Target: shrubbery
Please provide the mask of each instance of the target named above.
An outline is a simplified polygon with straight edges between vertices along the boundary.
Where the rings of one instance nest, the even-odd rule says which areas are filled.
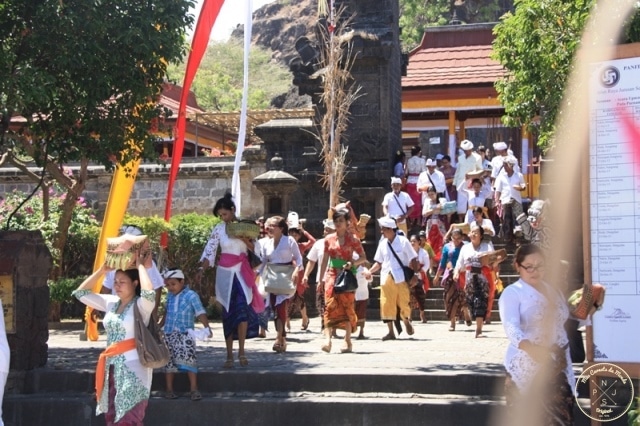
[[[44,221],[42,192],[37,193],[22,206],[14,215],[7,230],[40,230],[47,245],[54,256],[54,262],[61,262],[63,276],[49,283],[51,301],[62,307],[62,314],[72,314],[76,311],[71,293],[85,277],[91,274],[100,233],[100,224],[95,218],[94,212],[81,197],[78,201],[78,205],[75,209],[64,254],[61,260],[56,257],[51,245],[59,216],[60,206],[66,195],[56,188],[48,190],[49,198],[49,217]],[[204,215],[192,213],[173,216],[168,224],[159,216],[147,217],[127,215],[122,223],[138,226],[148,236],[157,261],[161,267],[178,267],[184,271],[187,283],[198,293],[206,306],[212,304],[214,292],[214,272],[210,269],[200,281],[196,279],[200,256],[214,226],[218,223],[219,219],[209,214]],[[5,195],[5,199],[0,201],[0,224],[5,227],[8,216],[29,195],[19,191],[14,191]],[[168,232],[169,242],[166,252],[160,249],[160,239],[163,232]]]

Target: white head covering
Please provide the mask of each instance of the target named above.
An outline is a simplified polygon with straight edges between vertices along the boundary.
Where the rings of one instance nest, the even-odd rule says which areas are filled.
[[[377,219],[379,226],[392,229],[396,229],[397,227],[396,221],[390,217],[386,216],[378,219]]]
[[[513,166],[517,164],[517,160],[514,156],[510,155],[509,155],[505,157],[503,161],[504,163],[509,164]]]
[[[179,279],[184,279],[185,277],[183,271],[179,269],[174,269],[172,270],[168,270],[163,273],[163,278],[168,279],[172,278]]]
[[[426,164],[427,167],[433,167],[437,166],[437,165],[436,161],[429,158],[430,159],[427,159],[425,164]]]
[[[502,141],[498,142],[493,143],[493,147],[495,151],[507,150],[508,147],[506,143]]]
[[[472,141],[466,139],[462,141],[460,145],[460,148],[465,151],[471,150],[475,147],[474,146]]]
[[[444,155],[440,153],[438,153],[435,157],[436,160],[442,160],[444,157]]]
[[[328,219],[324,219],[323,222],[322,221],[324,227],[327,228],[334,230],[335,230],[335,225],[333,221],[333,220]]]
[[[401,178],[397,177],[391,177],[391,184],[402,184],[402,182]]]
[[[288,214],[287,219],[287,226],[291,229],[296,229],[300,228],[299,221],[299,217],[297,213],[292,211],[291,210]]]

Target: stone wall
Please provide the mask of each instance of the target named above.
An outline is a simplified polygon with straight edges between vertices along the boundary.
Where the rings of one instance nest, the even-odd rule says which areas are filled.
[[[359,86],[362,94],[351,106],[349,125],[343,141],[348,148],[348,171],[340,198],[351,200],[356,213],[366,213],[375,218],[383,215],[380,203],[385,193],[390,191],[391,161],[394,152],[401,148],[401,88],[402,60],[399,39],[399,0],[337,0],[336,9],[343,5],[347,7],[346,16],[355,15],[350,27],[354,30],[353,53],[356,59],[351,71],[355,85]],[[263,141],[269,159],[278,152],[283,158],[283,170],[300,180],[300,186],[292,195],[291,204],[301,217],[308,220],[306,228],[316,235],[321,235],[321,220],[326,217],[329,204],[328,192],[319,183],[323,169],[319,159],[320,145],[314,134],[316,128],[310,121],[306,126],[288,120],[276,120],[254,129]],[[314,102],[319,103],[320,79],[314,78],[315,67],[302,65],[299,60],[294,70],[294,83],[301,93],[313,95]],[[376,242],[380,236],[373,220],[367,230],[366,242]]]
[[[234,161],[234,157],[223,157],[217,158],[200,157],[183,159],[174,189],[172,204],[172,214],[189,213],[211,213],[215,201],[231,189]],[[141,216],[164,216],[170,167],[154,164],[142,164],[126,211],[130,214]],[[245,151],[240,170],[240,176],[242,196],[241,216],[255,218],[262,215],[263,203],[263,196],[252,184],[252,179],[266,171],[265,152],[259,147],[248,147]],[[87,186],[83,194],[87,202],[97,210],[99,219],[103,216],[108,200],[112,177],[112,173],[106,172],[102,166],[91,166]],[[0,196],[15,189],[25,192],[30,192],[35,184],[17,169],[3,166],[0,170]],[[76,165],[69,165],[72,170],[78,169]]]
[[[48,335],[49,289],[47,282],[48,274],[52,264],[52,258],[39,231],[2,231],[0,235],[0,274],[10,278],[12,285],[5,281],[6,288],[2,289],[3,307],[5,311],[5,325],[11,353],[10,370],[28,370],[46,365],[48,353]]]

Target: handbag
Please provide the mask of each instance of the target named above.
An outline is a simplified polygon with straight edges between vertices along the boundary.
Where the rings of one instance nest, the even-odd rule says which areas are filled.
[[[335,280],[334,288],[334,292],[338,294],[350,292],[355,292],[358,287],[357,279],[353,273],[349,270],[342,270]]]
[[[140,362],[144,367],[151,368],[158,368],[166,366],[170,359],[170,353],[164,338],[164,334],[153,317],[150,317],[148,326],[145,325],[136,302],[134,302],[134,332],[137,352]]]
[[[296,288],[293,282],[293,272],[295,268],[292,264],[281,264],[267,263],[261,275],[263,280],[266,292],[277,295],[294,295]]]
[[[416,285],[411,283],[412,280],[417,280],[417,278],[413,269],[409,267],[404,265],[396,253],[391,244],[388,240],[387,242],[391,251],[398,262],[402,267],[403,272],[404,276],[405,282],[410,285]]]
[[[569,309],[571,315],[578,319],[585,320],[588,316],[601,309],[603,304],[606,290],[605,287],[600,284],[593,284],[585,283],[581,289],[576,290],[571,293],[568,299]]]

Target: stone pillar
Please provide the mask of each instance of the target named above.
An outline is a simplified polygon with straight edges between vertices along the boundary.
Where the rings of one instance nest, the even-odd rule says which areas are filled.
[[[282,171],[283,159],[277,154],[271,160],[271,170],[254,178],[252,182],[255,187],[263,194],[264,200],[264,214],[268,216],[280,215],[286,217],[290,209],[291,203],[290,204],[291,195],[297,188],[299,184],[299,180],[293,176],[286,172]]]
[[[48,354],[48,331],[49,289],[47,283],[48,274],[52,266],[52,258],[39,231],[0,231],[0,275],[2,279],[2,299],[5,315],[8,342],[11,350],[11,370],[29,370],[46,365]]]

